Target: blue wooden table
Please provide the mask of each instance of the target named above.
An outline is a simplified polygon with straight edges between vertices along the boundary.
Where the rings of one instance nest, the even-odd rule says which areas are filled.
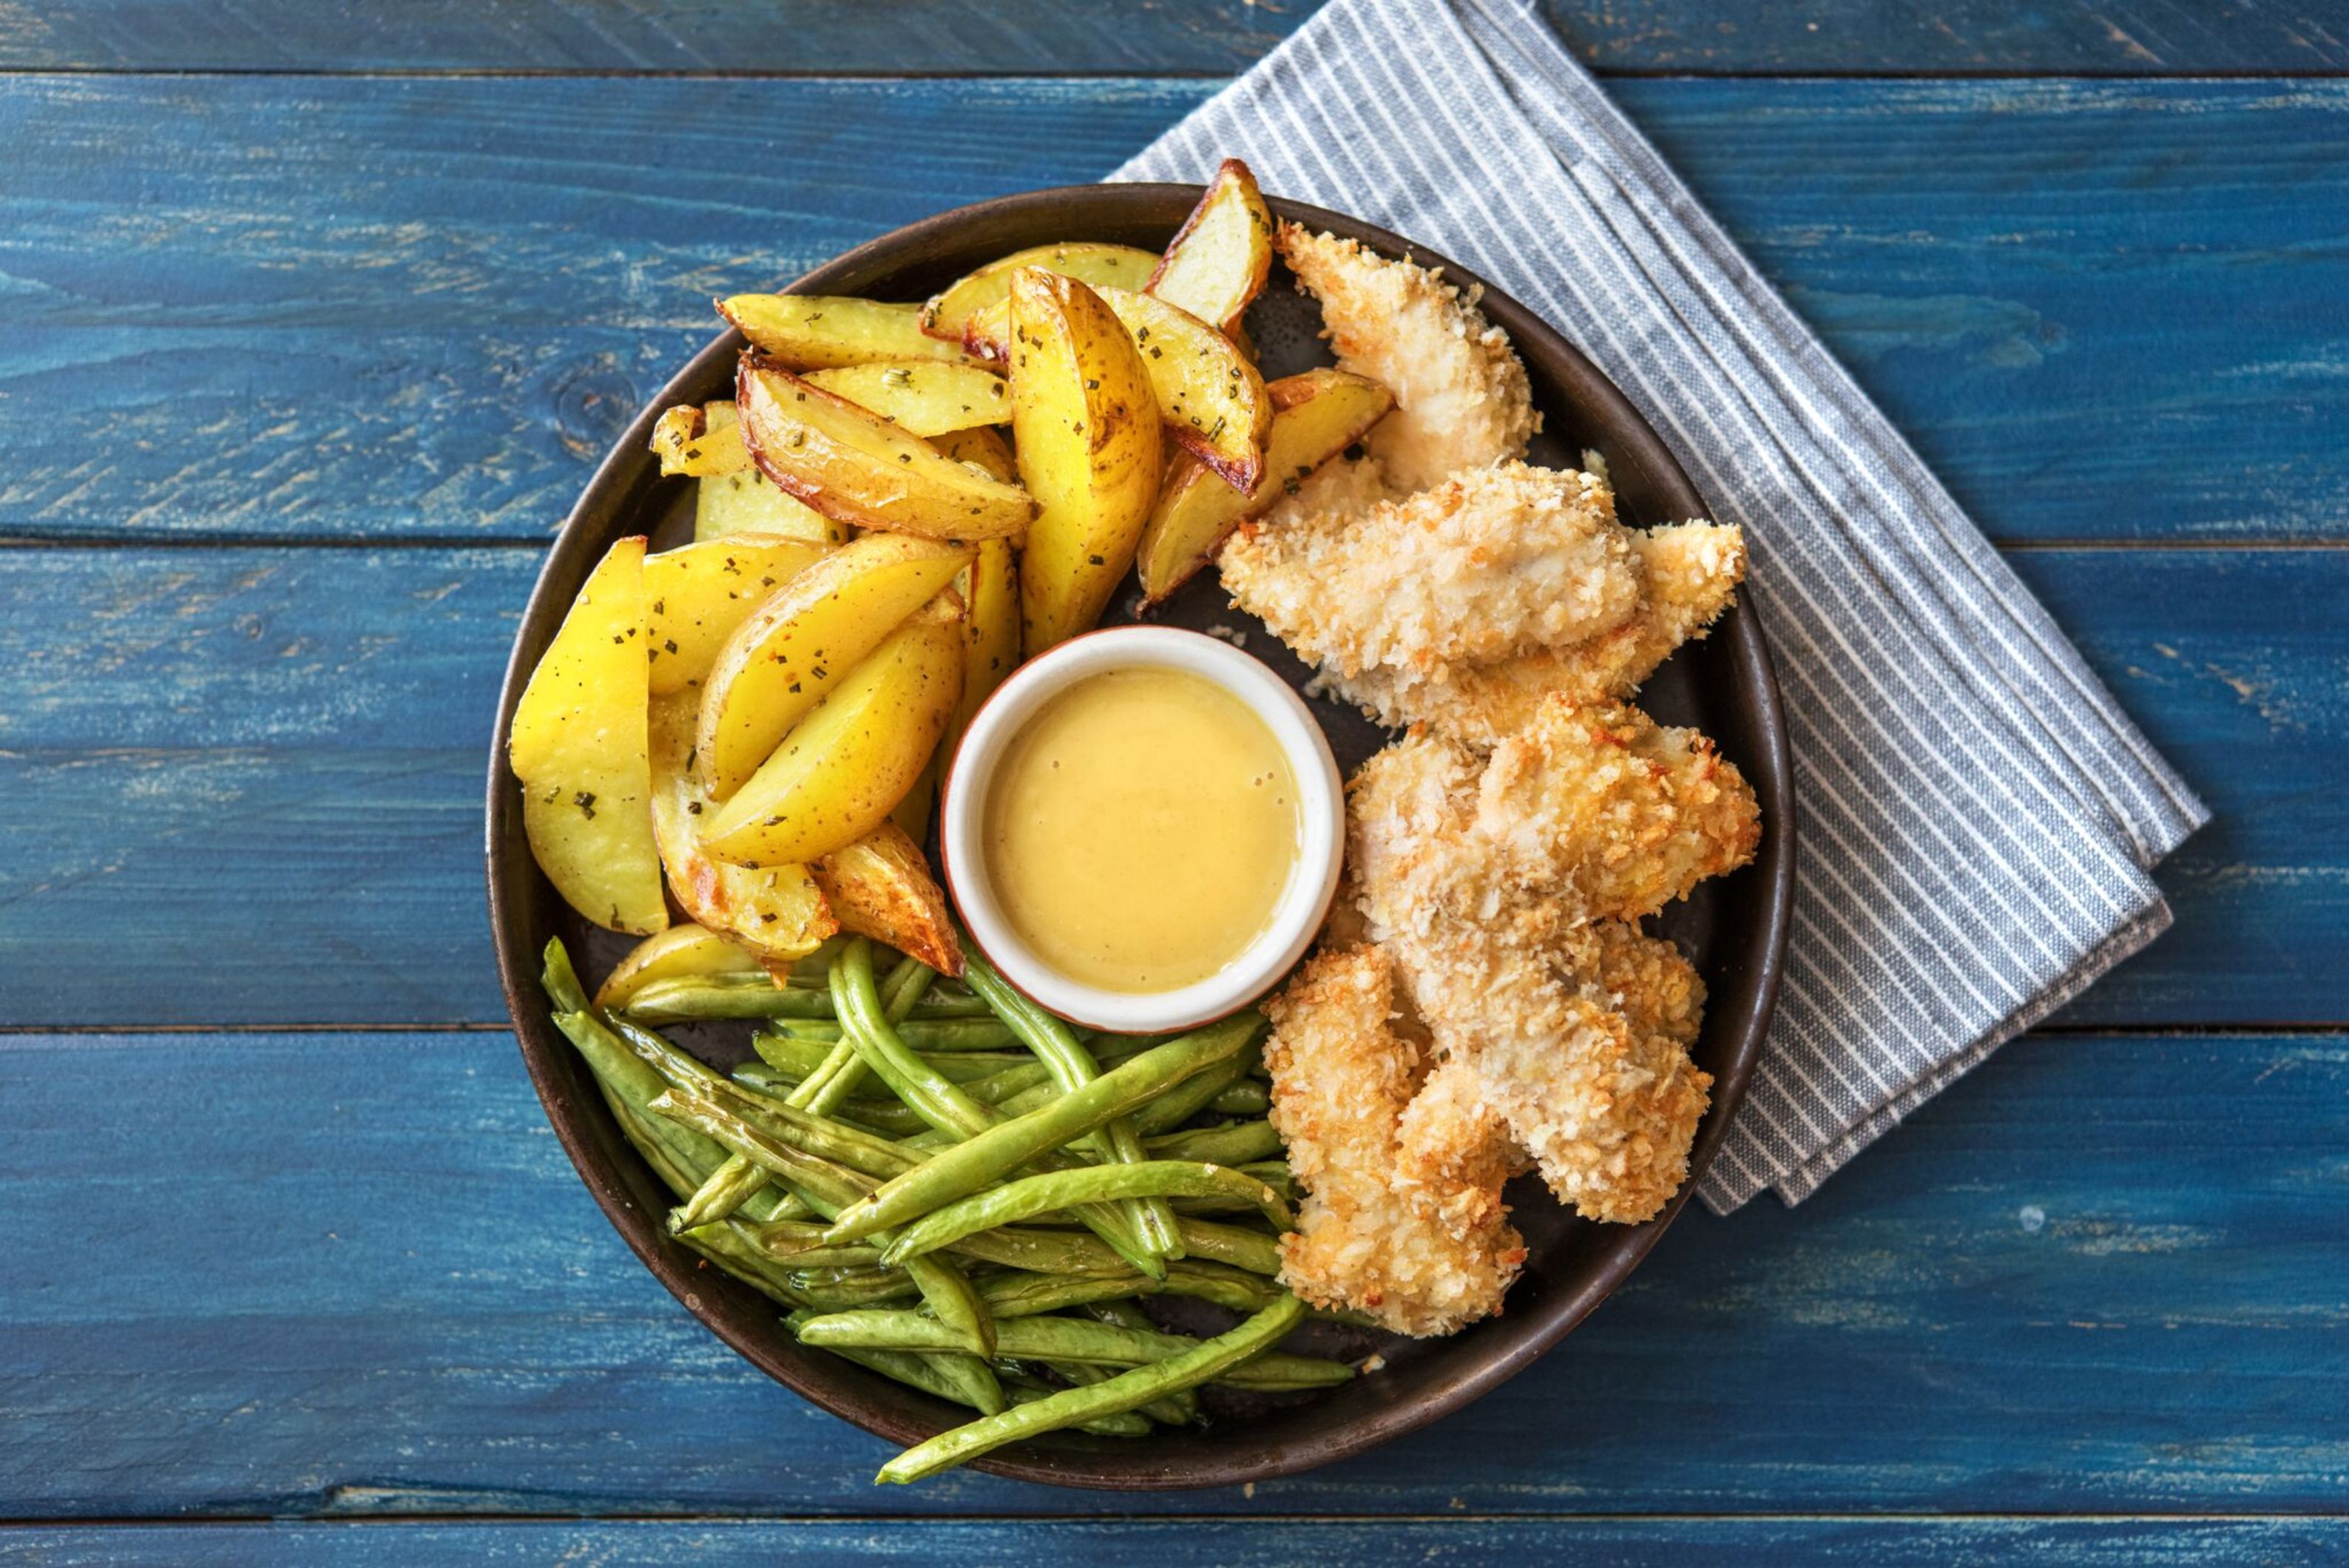
[[[1631,1283],[1543,1364],[1467,1413],[1371,1456],[1242,1493],[1103,1498],[957,1475],[907,1492],[870,1488],[884,1446],[802,1404],[719,1346],[625,1253],[554,1143],[504,1026],[481,914],[478,790],[500,665],[543,545],[605,443],[710,327],[707,296],[782,276],[941,206],[1102,174],[1299,24],[1311,0],[419,0],[393,7],[257,0],[31,0],[0,13],[0,1563],[858,1560],[1271,1563],[1334,1558],[2294,1560],[2349,1552],[2349,17],[2338,2],[1550,1],[1553,20],[1951,483],[2219,816],[2161,871],[2178,927],[2050,1026],[2010,1046],[1800,1207],[1685,1217]]]

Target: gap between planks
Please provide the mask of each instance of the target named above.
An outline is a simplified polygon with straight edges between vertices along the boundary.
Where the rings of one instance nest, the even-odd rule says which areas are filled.
[[[679,1525],[828,1528],[978,1523],[1071,1527],[1199,1525],[1371,1527],[1435,1524],[1593,1524],[1669,1525],[1675,1522],[1791,1523],[1848,1521],[1925,1525],[2024,1521],[2094,1523],[2245,1523],[2349,1520],[2349,1509],[2238,1512],[2140,1511],[2061,1511],[2043,1510],[1949,1511],[1813,1511],[1667,1512],[1478,1511],[1399,1513],[1327,1512],[1279,1514],[1237,1512],[1123,1513],[968,1512],[791,1514],[629,1511],[589,1514],[543,1512],[413,1512],[346,1517],[243,1513],[0,1518],[0,1532],[277,1525],[292,1528],[360,1529],[450,1524]]]

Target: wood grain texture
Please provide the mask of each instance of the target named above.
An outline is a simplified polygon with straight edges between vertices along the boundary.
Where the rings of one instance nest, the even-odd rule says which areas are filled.
[[[1356,1460],[1253,1490],[1145,1497],[1068,1493],[957,1473],[902,1491],[870,1485],[886,1446],[817,1412],[733,1356],[652,1281],[597,1213],[551,1135],[506,1033],[20,1035],[0,1040],[0,1103],[10,1107],[0,1185],[0,1490],[15,1518],[700,1513],[1352,1514],[1899,1511],[2302,1511],[2349,1504],[2349,1453],[2336,1417],[2349,1397],[2349,1305],[2340,1294],[2349,1060],[2342,1040],[2274,1036],[2032,1038],[2009,1047],[1798,1210],[1761,1203],[1724,1221],[1691,1212],[1615,1300],[1541,1364],[1452,1420]]]
[[[1319,8],[1317,0],[1194,0],[1173,5],[1143,0],[1032,0],[1010,10],[977,0],[904,0],[887,6],[734,0],[513,0],[492,7],[450,0],[328,10],[291,0],[86,0],[82,5],[0,7],[0,69],[710,71],[936,73],[1040,72],[1231,72],[1245,68]],[[2349,66],[2349,26],[2318,0],[2273,6],[2233,0],[2186,6],[2155,0],[2019,6],[1991,0],[1817,0],[1802,6],[1724,7],[1710,0],[1654,0],[1634,6],[1593,0],[1544,0],[1541,9],[1578,54],[1601,70],[1697,73],[2105,73],[2139,75],[2337,70]]]
[[[0,536],[539,539],[564,514],[605,442],[711,329],[708,296],[781,280],[897,223],[983,195],[1099,177],[1210,91],[1206,82],[541,80],[0,78],[0,132],[26,156],[0,190]],[[2349,83],[1663,81],[1624,81],[1618,95],[1995,537],[2016,540],[2305,540],[2349,538],[2349,261],[2334,217],[2349,174]]]
[[[540,564],[535,549],[23,548],[1,552],[0,732],[0,1025],[502,1023],[482,910],[479,804],[491,718],[514,623]],[[2338,932],[2349,927],[2349,798],[2331,786],[2349,722],[2349,551],[2023,551],[2015,560],[2102,674],[2219,815],[2161,869],[2179,926],[2083,999],[2066,1019],[2104,1023],[2349,1023],[2349,973],[2339,962]],[[301,962],[261,937],[298,932]]]
[[[34,1568],[264,1568],[281,1563],[333,1568],[450,1562],[475,1564],[584,1563],[602,1568],[811,1560],[837,1565],[1048,1561],[1075,1568],[1125,1568],[1138,1560],[1212,1562],[1231,1568],[1409,1561],[1435,1564],[1550,1560],[1561,1554],[1625,1568],[1682,1564],[1806,1564],[1845,1560],[1891,1567],[1994,1568],[2025,1557],[2102,1568],[2218,1568],[2332,1561],[2349,1549],[2349,1522],[2314,1518],[2175,1519],[1456,1518],[1410,1521],[1186,1519],[1182,1521],[792,1520],[368,1523],[323,1522],[0,1529],[0,1563]]]

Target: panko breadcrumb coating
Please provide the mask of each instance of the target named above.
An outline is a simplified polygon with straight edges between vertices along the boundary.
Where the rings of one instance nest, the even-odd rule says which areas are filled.
[[[1377,754],[1357,774],[1349,808],[1352,876],[1368,935],[1392,958],[1410,1000],[1446,1059],[1471,1080],[1455,1093],[1506,1126],[1509,1143],[1530,1153],[1554,1193],[1588,1218],[1630,1223],[1651,1217],[1678,1188],[1711,1082],[1687,1060],[1702,1001],[1696,976],[1674,950],[1622,924],[1749,858],[1758,841],[1758,815],[1750,789],[1702,737],[1614,704],[1588,710],[1552,701],[1528,729],[1485,757],[1461,743],[1423,732]],[[1461,1136],[1448,1128],[1405,1147],[1404,1171],[1457,1168]]]
[[[1681,642],[1701,636],[1730,602],[1747,564],[1740,530],[1697,521],[1639,533],[1619,527],[1604,474],[1543,471],[1521,462],[1534,421],[1522,364],[1474,304],[1424,270],[1288,225],[1278,244],[1303,285],[1319,296],[1340,364],[1393,387],[1398,406],[1352,460],[1327,464],[1224,546],[1225,586],[1340,692],[1409,735],[1366,762],[1349,787],[1349,877],[1317,956],[1271,1003],[1274,1116],[1308,1195],[1282,1277],[1309,1301],[1361,1309],[1404,1334],[1446,1334],[1496,1310],[1525,1254],[1500,1197],[1506,1180],[1530,1168],[1584,1218],[1622,1223],[1653,1219],[1679,1191],[1713,1083],[1692,1059],[1704,987],[1686,958],[1635,921],[1750,858],[1759,841],[1758,806],[1744,781],[1702,734],[1659,725],[1625,701]]]
[[[1343,506],[1239,529],[1219,558],[1224,583],[1239,607],[1256,616],[1302,657],[1348,677],[1376,666],[1423,673],[1454,664],[1484,664],[1528,649],[1582,641],[1627,624],[1642,607],[1643,576],[1628,532],[1616,523],[1611,493],[1591,475],[1509,463],[1462,472],[1421,493],[1361,508]]]
[[[1394,393],[1398,406],[1366,440],[1389,484],[1403,493],[1425,489],[1461,471],[1524,457],[1527,441],[1539,426],[1525,369],[1502,332],[1486,322],[1472,296],[1444,283],[1440,275],[1408,262],[1388,261],[1355,243],[1286,223],[1276,238],[1278,250],[1302,286],[1317,297],[1340,368],[1380,380]]]
[[[1299,1209],[1299,1228],[1283,1241],[1283,1282],[1309,1303],[1364,1311],[1395,1332],[1419,1335],[1447,1334],[1495,1311],[1525,1257],[1522,1241],[1507,1222],[1498,1189],[1506,1171],[1488,1167],[1469,1179],[1419,1184],[1394,1180],[1398,1124],[1420,1089],[1422,1054],[1392,1027],[1394,1000],[1391,962],[1379,950],[1368,946],[1326,950],[1310,961],[1266,1008],[1274,1023],[1265,1052],[1275,1080],[1271,1117],[1288,1147],[1290,1167],[1308,1194]]]
[[[1683,641],[1705,637],[1711,624],[1730,605],[1745,572],[1746,554],[1741,531],[1734,526],[1693,522],[1628,533],[1641,573],[1641,592],[1632,613],[1618,625],[1578,642],[1531,650],[1485,664],[1441,664],[1429,668],[1382,666],[1333,676],[1332,688],[1392,729],[1423,723],[1471,743],[1490,744],[1526,725],[1547,699],[1556,696],[1579,703],[1630,697]]]

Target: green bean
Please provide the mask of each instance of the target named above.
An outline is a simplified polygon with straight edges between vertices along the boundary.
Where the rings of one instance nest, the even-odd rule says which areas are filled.
[[[678,1239],[722,1271],[792,1309],[805,1309],[811,1304],[789,1284],[783,1272],[746,1246],[730,1221],[698,1229],[694,1234]]]
[[[993,1414],[1009,1407],[1005,1390],[988,1364],[975,1356],[924,1355],[904,1352],[860,1350],[834,1352],[846,1359],[936,1397]],[[812,1314],[803,1310],[786,1315],[785,1323],[792,1325]]]
[[[1137,1407],[1165,1394],[1243,1372],[1297,1325],[1304,1311],[1294,1296],[1285,1296],[1226,1333],[1097,1385],[1072,1388],[944,1433],[899,1455],[882,1469],[876,1480],[903,1484],[953,1466],[1012,1441]]]
[[[1003,1118],[991,1107],[977,1100],[905,1046],[876,1004],[871,973],[869,943],[860,938],[844,948],[830,971],[850,1041],[867,1065],[912,1108],[938,1131],[951,1137],[968,1138],[997,1126]],[[1085,1223],[1146,1272],[1162,1272],[1157,1256],[1143,1244],[1131,1221],[1116,1211],[1094,1207],[1081,1213]],[[1019,1165],[1052,1150],[1049,1145],[1021,1158]]]
[[[918,1018],[910,1016],[897,1026],[901,1041],[916,1052],[949,1056],[973,1052],[999,1052],[1015,1040],[1010,1031],[994,1018]],[[822,1018],[778,1020],[774,1033],[819,1043],[835,1043],[846,1038],[845,1025],[829,1014]]]
[[[1278,1239],[1257,1231],[1186,1217],[1178,1220],[1185,1244],[1187,1256],[1223,1263],[1271,1277],[1278,1273],[1283,1264]]]
[[[727,1020],[830,1017],[831,1001],[820,991],[781,987],[762,972],[754,974],[684,977],[650,981],[627,999],[623,1010],[630,1016],[647,1024]]]
[[[990,1108],[968,1096],[957,1084],[939,1074],[906,1045],[898,1032],[883,1016],[872,979],[870,943],[861,938],[846,945],[830,971],[846,1037],[871,1070],[916,1111],[938,1129],[967,1138],[993,1126],[996,1118]]]
[[[992,1013],[984,1000],[966,992],[955,993],[933,992],[910,1016],[916,1020],[938,1020],[966,1018],[988,1019]]]
[[[798,1295],[803,1303],[821,1313],[835,1315],[868,1310],[899,1310],[900,1304],[917,1294],[918,1287],[909,1275],[898,1271],[811,1269],[786,1272],[785,1285]],[[917,1316],[939,1336],[936,1346],[968,1354],[967,1336],[927,1314],[909,1311],[907,1315]]]
[[[966,943],[965,981],[1033,1052],[1063,1094],[1072,1094],[1100,1078],[1099,1062],[1071,1035],[1061,1021],[1009,985],[972,943]],[[1172,1211],[1156,1193],[1135,1193],[1122,1203],[1146,1250],[1158,1256],[1171,1259],[1182,1256],[1182,1245]],[[1135,1167],[1145,1158],[1137,1132],[1130,1117],[1117,1116],[1103,1124],[1091,1141],[1105,1162]]]
[[[1237,1056],[1174,1089],[1137,1111],[1133,1119],[1137,1129],[1145,1137],[1178,1127],[1201,1112],[1210,1102],[1247,1076],[1251,1063],[1261,1059],[1261,1048],[1252,1041],[1248,1048]]]
[[[1118,1198],[1217,1195],[1245,1197],[1257,1204],[1280,1231],[1292,1228],[1294,1218],[1272,1188],[1227,1168],[1211,1164],[1161,1160],[1133,1165],[1084,1167],[1019,1179],[943,1206],[907,1226],[885,1253],[885,1261],[897,1264],[975,1232],[1092,1202]]]
[[[1268,1085],[1251,1077],[1232,1084],[1211,1099],[1205,1108],[1207,1113],[1225,1116],[1264,1116],[1269,1109],[1270,1098]]]
[[[675,1235],[726,1219],[739,1211],[746,1201],[767,1185],[767,1175],[760,1167],[739,1156],[732,1156],[667,1215],[667,1227]]]
[[[942,1324],[962,1335],[964,1348],[980,1356],[992,1356],[997,1346],[995,1314],[991,1304],[952,1261],[935,1254],[907,1261],[904,1266],[932,1313]]]
[[[1268,1278],[1242,1270],[1187,1258],[1171,1264],[1166,1281],[1159,1282],[1154,1293],[1201,1299],[1242,1314],[1257,1310],[1282,1293]]]
[[[1084,1314],[1097,1322],[1147,1333],[1157,1333],[1157,1326],[1139,1305],[1132,1300],[1090,1303],[1081,1309]]]
[[[1116,1277],[1018,1273],[990,1277],[981,1288],[988,1308],[998,1320],[1008,1321],[1043,1314],[1102,1300],[1125,1298],[1157,1283],[1136,1271],[1127,1270]]]
[[[758,1167],[738,1155],[732,1158],[668,1218],[673,1231],[729,1216],[764,1185],[764,1176]],[[783,1097],[792,1106],[823,1116],[856,1085],[864,1071],[853,1051],[843,1047],[835,1049]],[[895,1018],[920,1002],[936,972],[908,956],[895,967],[885,987],[885,1010]]]
[[[1137,1410],[1151,1420],[1166,1426],[1184,1426],[1195,1424],[1200,1418],[1196,1396],[1185,1389],[1151,1399],[1137,1407]],[[1050,1365],[1052,1370],[1074,1386],[1089,1386],[1105,1381],[1117,1375],[1106,1368],[1078,1363],[1054,1363]]]
[[[1022,1360],[1071,1361],[1112,1366],[1137,1366],[1179,1356],[1200,1343],[1186,1336],[1129,1329],[1075,1318],[1038,1316],[1006,1319],[998,1324],[999,1353]],[[924,1314],[904,1310],[862,1309],[823,1314],[807,1321],[799,1331],[802,1342],[825,1348],[833,1345],[924,1351],[959,1348],[952,1332]],[[1354,1370],[1344,1364],[1299,1355],[1273,1354],[1218,1378],[1234,1386],[1283,1388],[1333,1386],[1351,1379]]]
[[[1110,1276],[1019,1273],[993,1275],[980,1288],[988,1308],[999,1320],[1026,1317],[1142,1294],[1162,1293],[1196,1298],[1241,1313],[1257,1310],[1278,1293],[1278,1288],[1257,1275],[1216,1264],[1186,1259],[1172,1262],[1164,1281],[1154,1281],[1134,1270]]]
[[[860,1240],[876,1231],[908,1221],[1005,1177],[1042,1154],[1087,1135],[1103,1124],[1242,1051],[1263,1026],[1261,1014],[1247,1013],[1144,1052],[1050,1105],[992,1127],[936,1156],[842,1212],[827,1239],[836,1242]]]
[[[636,1053],[651,1062],[675,1092],[686,1094],[774,1140],[849,1169],[883,1179],[912,1169],[921,1162],[885,1137],[847,1129],[835,1121],[754,1094],[672,1045],[657,1033],[619,1018],[614,1024]],[[725,1134],[710,1134],[730,1147],[735,1140]]]
[[[824,1225],[798,1220],[781,1220],[743,1229],[743,1238],[765,1258],[794,1267],[874,1267],[881,1264],[880,1248],[861,1243],[839,1248],[823,1245],[821,1239]]]
[[[675,1086],[649,1104],[651,1109],[704,1133],[779,1177],[813,1203],[833,1209],[862,1191],[861,1181],[871,1174],[850,1161],[864,1150],[854,1142],[845,1128],[778,1106],[818,1128],[833,1128],[825,1147],[812,1148],[776,1134],[806,1131],[781,1125],[763,1126],[695,1094],[690,1087]],[[980,1355],[992,1353],[993,1321],[983,1301],[956,1266],[945,1259],[914,1259],[902,1266],[936,1318],[963,1335],[963,1348]],[[859,1298],[843,1298],[836,1290],[821,1295],[802,1288],[801,1293],[812,1302],[838,1305]],[[876,1139],[871,1142],[901,1169],[911,1162],[892,1146]]]
[[[1115,1412],[1079,1423],[1077,1428],[1095,1435],[1131,1438],[1150,1436],[1153,1428],[1150,1419],[1132,1412]],[[1002,1376],[1007,1396],[1014,1407],[1036,1402],[1062,1391],[1022,1374],[1014,1373]]]
[[[1278,1156],[1283,1147],[1277,1131],[1265,1119],[1211,1127],[1188,1129],[1145,1139],[1153,1158],[1198,1160],[1236,1167]]]
[[[648,1104],[652,1110],[741,1154],[804,1195],[818,1210],[837,1211],[859,1200],[871,1190],[872,1178],[810,1153],[752,1127],[725,1108],[687,1089],[673,1087]]]
[[[1080,1231],[1001,1227],[962,1239],[945,1250],[965,1258],[1030,1272],[1071,1275],[1127,1277],[1137,1272],[1128,1260],[1098,1238]]]
[[[833,1045],[841,1044],[774,1030],[761,1030],[752,1038],[752,1048],[764,1064],[796,1080],[809,1077],[830,1055]],[[941,1054],[931,1064],[936,1071],[960,1084],[981,1080],[1003,1069],[1030,1064],[1032,1059],[1023,1053],[1001,1052]]]

